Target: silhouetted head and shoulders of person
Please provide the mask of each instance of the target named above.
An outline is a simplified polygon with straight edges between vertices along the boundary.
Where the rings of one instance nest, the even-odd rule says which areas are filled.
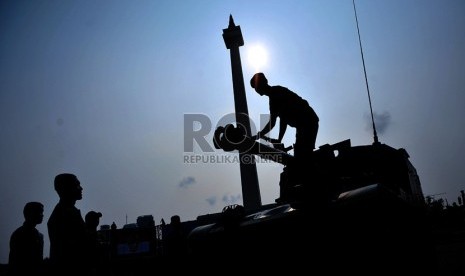
[[[90,231],[97,231],[97,228],[100,223],[100,219],[102,216],[102,212],[90,211],[86,214],[85,219],[85,221],[87,229]]]
[[[99,243],[98,226],[100,223],[100,218],[102,217],[102,213],[94,211],[89,211],[85,216],[85,223],[90,246],[91,248],[89,249],[95,249],[94,247]]]
[[[283,101],[291,99],[296,100],[301,100],[301,97],[292,91],[285,87],[278,85],[273,86],[269,85],[268,80],[264,74],[260,72],[255,74],[251,79],[250,82],[251,87],[261,96],[268,96],[270,100],[270,108],[275,104],[285,103]]]
[[[182,238],[183,233],[182,229],[182,225],[181,220],[179,215],[173,215],[170,220],[168,238],[173,239],[178,239]]]
[[[77,177],[73,174],[67,173],[56,175],[54,182],[54,187],[59,197],[59,201],[55,207],[48,221],[49,233],[52,227],[52,229],[56,227],[63,228],[80,226],[81,227],[85,226],[81,215],[80,210],[75,207],[76,201],[82,199],[82,192],[83,190]]]
[[[268,80],[264,73],[261,72],[254,74],[250,81],[251,87],[261,96],[265,95],[271,98],[269,99],[280,98],[294,98],[297,100],[302,100],[302,98],[292,91],[286,87],[278,85],[273,86],[269,85]]]
[[[44,241],[43,234],[39,232],[36,228],[37,225],[42,223],[43,219],[44,205],[39,202],[28,202],[23,209],[24,221],[23,225],[16,229],[11,235],[10,242],[9,265],[13,274],[21,272],[37,272],[37,270],[41,268],[43,260],[43,247]]]
[[[82,188],[79,180],[76,175],[68,173],[64,173],[56,176],[54,180],[54,187],[59,197],[59,201],[56,205],[47,223],[50,242],[50,261],[61,266],[72,264],[77,264],[83,260],[85,254],[86,226],[79,209],[75,207],[76,201],[82,199]]]
[[[313,120],[319,120],[316,114],[305,99],[304,99],[296,93],[285,87],[278,85],[271,86],[268,81],[264,73],[261,72],[254,74],[250,81],[251,87],[261,96],[268,96],[269,100],[270,114],[273,116],[278,116],[282,119],[286,119],[291,126],[295,126],[294,121],[299,120],[298,116],[304,116],[303,114],[310,114]]]
[[[173,215],[170,220],[170,224],[174,227],[179,227],[181,224],[181,220],[179,215]]]
[[[167,226],[164,238],[164,246],[165,244],[164,250],[166,256],[171,257],[179,257],[187,255],[187,235],[183,231],[181,219],[179,215],[173,215],[170,220],[170,224],[166,225]]]

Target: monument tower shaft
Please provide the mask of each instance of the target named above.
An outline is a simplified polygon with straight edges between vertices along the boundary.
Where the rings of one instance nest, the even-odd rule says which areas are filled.
[[[232,15],[229,16],[229,25],[227,29],[223,29],[223,38],[225,42],[226,48],[230,50],[232,76],[234,96],[236,120],[238,126],[241,125],[244,127],[247,136],[251,136],[250,120],[248,114],[248,110],[243,75],[241,61],[239,47],[245,45],[240,27],[235,25]],[[246,152],[239,152],[241,178],[243,203],[246,210],[253,210],[261,207],[261,198],[256,165],[254,155]]]

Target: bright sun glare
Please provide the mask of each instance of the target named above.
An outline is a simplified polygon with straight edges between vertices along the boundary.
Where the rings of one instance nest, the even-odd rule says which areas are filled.
[[[268,55],[266,49],[261,45],[257,44],[252,46],[251,46],[248,51],[248,60],[250,64],[255,70],[257,72],[262,70],[267,63],[268,59]]]

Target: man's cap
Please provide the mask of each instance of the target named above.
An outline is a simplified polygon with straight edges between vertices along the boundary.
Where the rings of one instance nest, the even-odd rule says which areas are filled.
[[[90,211],[86,214],[85,219],[87,221],[94,219],[97,219],[102,217],[102,213],[100,212]]]

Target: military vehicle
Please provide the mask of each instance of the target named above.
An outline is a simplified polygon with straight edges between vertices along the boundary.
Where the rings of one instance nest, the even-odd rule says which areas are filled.
[[[214,258],[222,255],[225,259],[238,258],[247,261],[257,260],[258,256],[276,264],[288,263],[301,268],[325,268],[329,262],[333,271],[370,271],[374,273],[403,271],[420,272],[425,268],[424,263],[433,258],[432,249],[427,242],[429,232],[425,220],[424,199],[418,175],[405,149],[396,149],[376,141],[372,145],[352,146],[349,139],[332,145],[327,144],[320,147],[304,160],[296,160],[282,144],[264,144],[246,137],[244,129],[231,124],[217,129],[214,136],[215,147],[227,151],[246,151],[257,156],[284,164],[280,179],[280,196],[276,202],[248,212],[240,205],[226,206],[221,216],[216,222],[200,226],[190,232],[189,241],[192,256]]]

